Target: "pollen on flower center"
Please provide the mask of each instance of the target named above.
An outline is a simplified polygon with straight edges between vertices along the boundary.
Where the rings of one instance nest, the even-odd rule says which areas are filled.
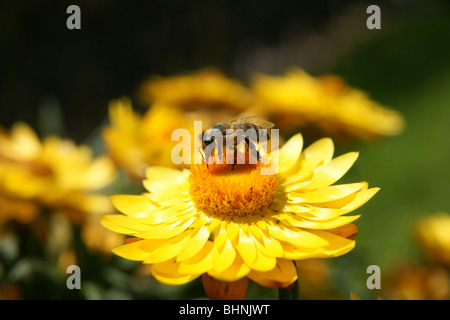
[[[207,167],[205,163],[198,165],[192,167],[189,179],[190,187],[190,193],[198,209],[210,214],[230,216],[244,216],[258,214],[270,205],[278,189],[278,180],[275,174],[271,175],[262,175],[260,170],[262,166],[259,162],[256,164],[238,164],[233,168],[232,164],[212,164]]]

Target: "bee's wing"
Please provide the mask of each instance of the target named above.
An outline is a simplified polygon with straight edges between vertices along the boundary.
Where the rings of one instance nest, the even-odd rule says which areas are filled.
[[[271,122],[263,119],[260,119],[261,116],[251,116],[249,117],[244,117],[237,119],[237,122],[248,123],[250,123],[260,127],[263,129],[269,129],[273,127],[275,125]]]

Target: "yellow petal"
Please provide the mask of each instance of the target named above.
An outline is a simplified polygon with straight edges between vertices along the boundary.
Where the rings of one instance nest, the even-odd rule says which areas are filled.
[[[228,269],[232,264],[235,259],[236,255],[236,250],[228,239],[227,238],[224,244],[224,245],[220,247],[218,245],[217,248],[215,243],[214,242],[215,248],[213,256],[214,267],[217,272],[220,273]]]
[[[143,221],[148,224],[160,224],[164,223],[169,224],[174,223],[181,220],[186,220],[193,216],[197,214],[195,207],[188,203],[182,202],[172,206],[166,206],[166,205],[153,208],[139,214],[139,218],[143,218]]]
[[[139,232],[147,230],[149,227],[148,225],[143,223],[142,219],[135,218],[117,214],[119,215],[109,215],[105,216],[105,220],[109,220],[110,222],[111,223],[133,231],[134,232]]]
[[[355,241],[336,235],[326,231],[312,230],[312,232],[321,237],[327,240],[329,244],[322,249],[320,253],[315,256],[321,258],[336,257],[344,254],[348,252],[353,249],[355,245]]]
[[[151,270],[154,277],[159,281],[164,284],[177,285],[184,284],[191,281],[200,276],[200,274],[192,275],[183,275],[178,272],[179,264],[180,263],[176,263],[174,259],[159,263],[151,265]]]
[[[236,255],[236,250],[227,236],[227,223],[221,223],[219,228],[216,230],[216,234],[214,240],[214,249],[213,258],[215,269],[219,272],[223,271],[230,267],[234,260]]]
[[[257,247],[259,251],[260,251],[266,255],[272,257],[282,257],[283,253],[283,248],[279,241],[269,235],[270,234],[266,231],[261,230],[261,232],[263,239],[263,243],[261,244],[257,243]]]
[[[329,203],[323,203],[314,205],[305,205],[308,209],[308,213],[318,218],[323,219],[331,219],[341,215],[345,214],[354,210],[358,208],[364,204],[374,196],[380,189],[378,188],[373,188],[361,191],[352,196],[353,198],[350,203],[347,204],[342,207],[335,209],[334,206],[338,206],[337,203],[341,200],[337,200]],[[332,206],[331,208],[328,206]]]
[[[301,180],[308,176],[316,168],[321,165],[329,162],[332,158],[334,151],[334,146],[333,141],[329,138],[322,138],[309,146],[302,152],[301,157],[301,166],[299,172],[296,174],[295,179],[296,181]]]
[[[253,239],[253,243],[256,250],[256,256],[253,260],[251,259],[247,259],[240,253],[243,259],[250,268],[261,271],[265,271],[273,269],[276,263],[276,258],[271,254],[270,249],[275,250],[277,242],[275,239],[267,239],[269,238],[264,239],[263,234],[259,231],[255,225],[250,225],[248,229],[247,235],[249,239]],[[273,245],[266,248],[265,245],[270,242],[273,242]],[[280,249],[282,250],[281,245],[278,243]]]
[[[223,281],[235,281],[240,279],[247,275],[250,271],[251,269],[247,266],[239,255],[236,255],[235,259],[230,267],[223,271],[219,272],[214,268],[208,271],[208,273],[210,276]]]
[[[272,269],[275,267],[277,259],[275,257],[271,257],[266,255],[261,251],[257,249],[257,255],[255,261],[251,264],[249,266],[252,270],[263,271],[267,271]]]
[[[114,206],[121,212],[130,216],[137,217],[144,215],[145,217],[145,212],[154,208],[156,206],[150,202],[147,198],[141,195],[117,195],[111,197]]]
[[[100,220],[102,225],[107,228],[111,230],[119,233],[132,235],[138,233],[136,230],[128,228],[116,223],[117,221],[116,216],[122,216],[120,215],[104,215],[106,216],[102,216]]]
[[[214,239],[214,245],[216,248],[216,250],[221,250],[224,246],[227,240],[228,240],[227,236],[226,227],[227,227],[226,223],[220,223],[220,226],[216,231]]]
[[[281,242],[281,243],[283,247],[283,258],[285,258],[291,260],[299,260],[313,258],[317,257],[317,255],[321,253],[323,248],[319,247],[312,248],[300,247],[287,242]]]
[[[155,239],[143,241],[140,248],[149,253],[143,263],[157,263],[165,261],[173,258],[178,255],[187,239],[189,239],[190,234],[186,232],[180,234],[173,238],[169,239],[155,240]]]
[[[135,234],[137,237],[145,239],[164,239],[173,237],[185,231],[192,224],[197,220],[195,218],[191,218],[186,221],[180,221],[176,223],[170,224],[165,224],[153,226],[149,226],[146,230]]]
[[[242,258],[249,266],[253,264],[255,262],[257,255],[256,246],[254,240],[254,238],[250,236],[242,229],[240,229],[239,232],[239,240],[237,245],[236,248]]]
[[[297,192],[293,191],[288,194],[289,203],[314,203],[331,201],[345,197],[360,190],[368,184],[364,182],[358,182],[360,183],[345,184],[325,187],[314,191],[308,192]]]
[[[206,272],[213,267],[213,254],[214,246],[212,242],[208,241],[196,255],[186,260],[182,261],[179,265],[178,272],[181,274],[201,274]]]
[[[288,225],[289,225],[301,228],[320,229],[324,230],[336,228],[350,223],[359,218],[361,215],[347,216],[339,216],[335,218],[329,219],[322,219],[306,218],[299,215],[292,215],[285,213],[287,214],[278,215],[276,218]]]
[[[281,148],[279,155],[279,168],[280,172],[287,174],[288,171],[293,170],[300,157],[301,152],[303,147],[303,139],[301,134],[296,134],[287,141]]]
[[[304,188],[308,189],[317,189],[329,186],[341,178],[351,167],[358,157],[358,152],[351,152],[335,158],[326,164],[319,168],[314,174],[313,181]]]
[[[356,225],[352,224],[345,224],[347,225],[340,226],[333,229],[327,230],[329,232],[339,236],[342,237],[349,239],[353,239],[357,234],[358,233],[358,229]]]
[[[188,259],[192,257],[196,254],[203,248],[209,237],[210,233],[207,227],[202,227],[192,230],[191,236],[183,245],[183,247],[177,257],[177,261],[182,261]]]
[[[328,244],[326,240],[309,231],[307,231],[297,228],[292,228],[286,225],[282,226],[276,225],[269,225],[269,234],[274,237],[278,239],[292,244],[298,246],[307,248],[311,248],[322,247]]]
[[[374,188],[368,189],[368,184],[358,192],[350,195],[346,197],[327,202],[318,203],[313,205],[318,207],[331,208],[354,208],[359,203],[358,207],[366,202],[378,192],[381,188]]]
[[[277,264],[272,270],[264,272],[252,270],[248,275],[249,278],[255,282],[261,285],[274,288],[280,288],[285,287],[297,280],[297,271],[293,262],[289,260],[285,259],[277,259]]]
[[[153,166],[148,168],[146,172],[146,178],[143,182],[145,188],[152,193],[162,193],[165,191],[176,189],[179,189],[181,185],[187,184],[187,179],[189,174],[189,170],[178,170],[173,168]],[[166,182],[170,181],[170,183]]]
[[[140,248],[142,241],[135,241],[128,244],[123,245],[119,247],[112,249],[112,252],[119,256],[129,260],[142,261],[146,259],[149,254],[149,253],[145,251]]]
[[[233,222],[228,222],[227,225],[227,236],[230,241],[234,244],[238,242],[237,241],[239,237],[239,233],[240,229],[239,225]]]

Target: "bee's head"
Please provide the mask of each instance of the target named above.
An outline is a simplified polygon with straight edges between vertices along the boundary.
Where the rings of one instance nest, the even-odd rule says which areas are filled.
[[[203,139],[202,139],[207,145],[215,141],[215,139],[221,136],[222,134],[222,126],[220,125],[216,125],[206,130],[203,134]]]

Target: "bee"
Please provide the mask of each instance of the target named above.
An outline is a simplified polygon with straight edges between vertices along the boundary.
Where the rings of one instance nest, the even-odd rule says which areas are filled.
[[[262,158],[257,146],[259,141],[263,139],[268,140],[270,139],[267,129],[273,128],[274,124],[257,116],[251,116],[249,117],[243,117],[233,121],[227,122],[217,123],[202,133],[203,138],[202,141],[202,151],[199,150],[208,167],[210,152],[204,152],[208,147],[212,151],[211,146],[213,143],[220,156],[224,146],[231,147],[234,155],[232,170],[234,170],[238,157],[238,151],[245,156],[245,151],[238,145],[244,138],[245,146],[260,163]],[[222,137],[222,145],[219,145],[220,141],[217,141],[216,137]],[[249,136],[247,135],[249,128],[251,131]],[[260,136],[262,132],[265,136]]]

